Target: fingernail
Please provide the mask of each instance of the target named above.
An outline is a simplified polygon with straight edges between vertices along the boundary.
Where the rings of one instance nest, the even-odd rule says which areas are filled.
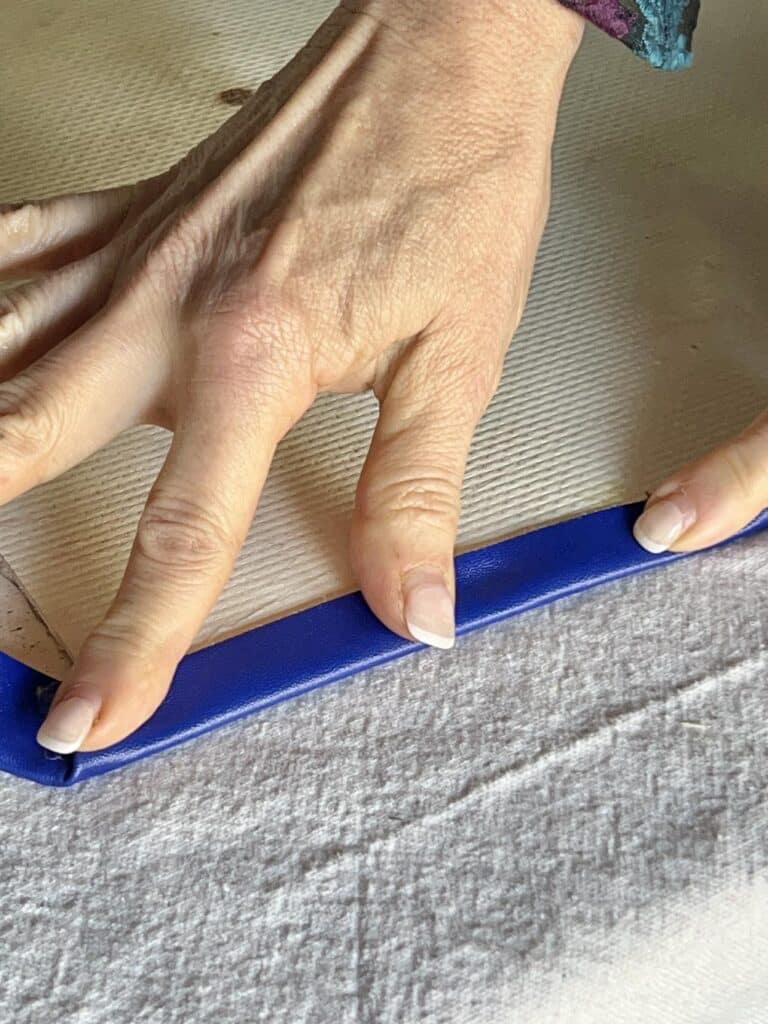
[[[679,492],[651,503],[638,518],[633,526],[633,534],[638,543],[648,552],[656,554],[667,551],[677,539],[694,524],[696,517],[696,509],[684,494]]]
[[[52,708],[37,734],[37,742],[47,749],[60,754],[69,754],[77,750],[89,732],[100,708],[94,701],[76,696],[64,699]]]
[[[455,642],[455,617],[454,604],[441,570],[425,567],[421,567],[410,572],[403,578],[404,612],[407,627],[414,639],[430,646],[442,649],[451,649]]]

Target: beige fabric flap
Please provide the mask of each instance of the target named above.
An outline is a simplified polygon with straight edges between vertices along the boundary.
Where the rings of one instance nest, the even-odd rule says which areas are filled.
[[[758,40],[768,38],[768,10],[763,4],[707,5],[692,72],[655,73],[597,32],[590,32],[570,78],[556,145],[553,209],[523,326],[509,354],[501,387],[478,432],[466,480],[460,549],[477,546],[563,517],[642,496],[667,470],[744,425],[768,401],[768,121],[768,82]],[[2,13],[4,56],[0,69],[0,199],[7,200],[126,181],[165,166],[231,113],[217,98],[223,89],[254,84],[277,69],[333,6],[325,0],[231,0],[225,5],[199,0],[6,0]],[[260,509],[232,578],[196,640],[199,646],[353,588],[346,557],[346,531],[355,483],[377,412],[370,396],[322,398],[281,446]],[[130,431],[80,467],[0,509],[0,551],[66,650],[73,654],[116,591],[144,498],[166,450],[169,437],[155,428]]]

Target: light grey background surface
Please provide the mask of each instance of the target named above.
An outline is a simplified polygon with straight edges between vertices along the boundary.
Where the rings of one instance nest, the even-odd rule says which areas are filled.
[[[222,1021],[228,1024],[355,1024],[463,1021],[612,1024],[761,1024],[768,1019],[768,721],[768,544],[757,538],[559,603],[464,639],[453,652],[426,652],[266,712],[178,750],[67,791],[46,790],[6,776],[0,783],[0,943],[0,1018],[19,1024],[130,1024]]]

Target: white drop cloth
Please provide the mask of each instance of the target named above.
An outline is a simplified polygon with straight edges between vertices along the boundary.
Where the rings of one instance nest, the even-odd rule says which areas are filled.
[[[452,652],[426,652],[268,711],[177,750],[66,791],[46,790],[8,776],[0,780],[0,945],[0,1019],[17,1024],[254,1024],[464,1024],[765,1024],[768,1012],[768,544],[760,537],[536,611],[467,638]]]

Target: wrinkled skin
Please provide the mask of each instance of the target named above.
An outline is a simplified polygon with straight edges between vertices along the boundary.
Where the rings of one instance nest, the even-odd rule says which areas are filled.
[[[473,431],[498,383],[504,354],[521,315],[548,206],[550,148],[563,81],[582,34],[580,19],[551,0],[480,0],[476,3],[372,0],[339,7],[302,51],[219,130],[168,172],[138,185],[6,210],[0,220],[0,276],[43,275],[9,295],[0,328],[0,496],[3,502],[66,470],[132,424],[158,423],[174,431],[172,446],[142,515],[124,581],[107,615],[86,641],[58,693],[39,740],[54,750],[99,749],[126,736],[150,716],[166,694],[173,672],[222,588],[248,530],[276,445],[322,391],[373,390],[380,402],[379,421],[357,490],[350,554],[363,594],[378,617],[395,632],[446,648],[453,642],[453,553],[462,476]],[[744,502],[727,523],[734,530],[748,511]]]

